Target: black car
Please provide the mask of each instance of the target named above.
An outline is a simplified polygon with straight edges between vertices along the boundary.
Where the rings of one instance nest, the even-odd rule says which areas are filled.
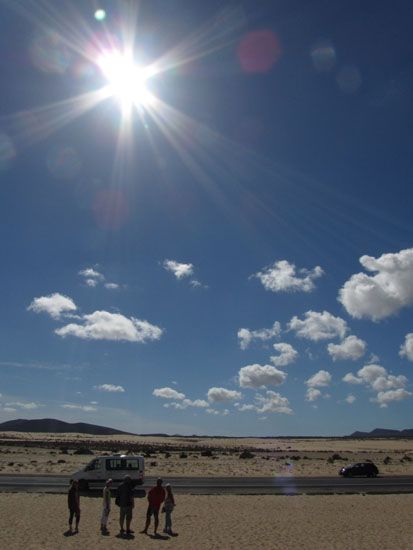
[[[339,470],[339,474],[344,477],[361,476],[372,477],[376,477],[379,472],[377,467],[371,462],[365,463],[357,463],[353,464],[343,467]]]

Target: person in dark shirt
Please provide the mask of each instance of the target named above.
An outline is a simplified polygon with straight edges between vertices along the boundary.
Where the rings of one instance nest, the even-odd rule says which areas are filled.
[[[120,516],[119,520],[120,526],[120,532],[122,536],[125,532],[124,527],[125,518],[126,520],[126,534],[130,535],[134,533],[134,531],[130,529],[130,526],[132,518],[132,512],[134,507],[134,503],[133,484],[130,476],[124,476],[124,480],[119,486],[117,492],[117,500],[119,504],[120,508]]]
[[[158,478],[156,486],[150,489],[147,496],[148,500],[148,506],[146,518],[146,522],[145,527],[142,533],[146,534],[151,520],[151,516],[154,515],[154,534],[156,537],[159,523],[159,510],[162,504],[165,499],[165,491],[162,486],[163,480]]]
[[[75,516],[75,533],[78,533],[78,530],[80,518],[80,501],[78,484],[78,480],[71,480],[69,489],[68,494],[69,521],[69,531],[72,532],[72,527],[73,519]]]

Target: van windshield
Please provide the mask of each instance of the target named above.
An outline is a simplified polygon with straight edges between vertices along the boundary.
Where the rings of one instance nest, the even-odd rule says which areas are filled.
[[[113,459],[106,459],[106,470],[139,470],[139,459],[135,458],[117,458]]]

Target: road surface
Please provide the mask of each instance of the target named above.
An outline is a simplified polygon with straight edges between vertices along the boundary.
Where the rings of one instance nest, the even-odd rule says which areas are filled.
[[[389,476],[373,478],[310,477],[274,477],[270,478],[258,477],[243,478],[229,477],[169,477],[164,479],[173,486],[174,492],[184,494],[272,494],[287,495],[304,494],[350,494],[359,493],[372,494],[413,493],[413,476]],[[23,492],[67,493],[69,477],[62,475],[46,475],[0,474],[0,491]],[[143,486],[137,488],[137,496],[144,496],[144,490],[154,485],[156,478],[152,477],[147,477]],[[89,491],[90,496],[101,496],[101,484]]]

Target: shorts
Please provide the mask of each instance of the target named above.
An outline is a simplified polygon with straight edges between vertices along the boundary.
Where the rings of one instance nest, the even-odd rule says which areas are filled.
[[[153,513],[155,519],[158,520],[159,518],[159,507],[153,506],[154,505],[149,505],[147,511],[146,517],[149,518],[152,516]]]
[[[124,520],[130,521],[132,518],[132,513],[133,507],[131,506],[121,506],[120,509],[120,521],[122,524]]]

